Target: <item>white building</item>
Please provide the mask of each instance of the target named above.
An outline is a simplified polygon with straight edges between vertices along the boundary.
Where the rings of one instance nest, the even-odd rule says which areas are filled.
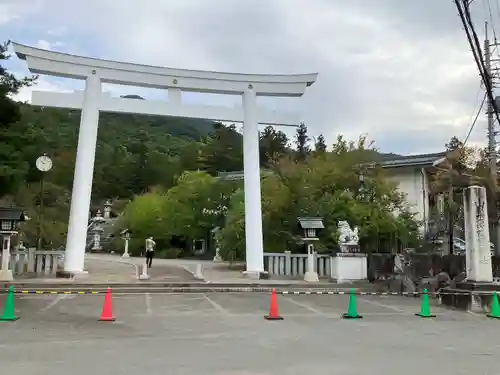
[[[424,224],[422,229],[424,233],[428,230],[428,226],[430,218],[430,213],[436,204],[435,200],[430,193],[430,175],[437,170],[433,167],[433,163],[445,156],[445,152],[440,153],[424,154],[407,156],[393,155],[385,155],[381,163],[382,167],[386,170],[390,180],[394,181],[398,186],[400,191],[406,195],[406,199],[412,209],[416,214],[416,219],[423,222]]]

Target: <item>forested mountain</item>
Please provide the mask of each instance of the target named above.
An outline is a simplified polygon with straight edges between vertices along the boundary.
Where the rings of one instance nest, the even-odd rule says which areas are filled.
[[[190,163],[186,158],[186,151],[204,139],[215,128],[212,121],[189,119],[104,113],[100,113],[99,130],[96,154],[93,195],[95,199],[103,199],[109,197],[130,197],[147,189],[150,185],[161,184],[167,186],[172,183],[172,177]],[[12,128],[12,132],[19,133],[22,145],[17,151],[21,153],[27,174],[26,179],[30,182],[40,179],[34,165],[35,158],[45,152],[54,160],[54,168],[47,176],[47,180],[63,187],[71,189],[80,117],[80,111],[62,109],[35,107],[25,104],[21,106],[22,119]]]

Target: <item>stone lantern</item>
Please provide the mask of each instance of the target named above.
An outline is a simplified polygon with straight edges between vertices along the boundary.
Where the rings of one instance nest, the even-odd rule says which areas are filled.
[[[131,233],[132,233],[129,229],[125,229],[120,232],[120,234],[121,238],[125,241],[124,250],[124,252],[122,256],[124,258],[128,258],[130,257],[129,252],[129,242],[131,238]]]
[[[106,202],[104,204],[104,219],[110,219],[111,217],[111,212],[112,204],[110,200],[106,200]]]
[[[9,268],[10,264],[10,258],[11,236],[18,233],[18,223],[27,220],[27,218],[24,213],[20,208],[12,207],[0,207],[0,234],[2,238],[2,259],[0,273],[0,281],[9,281],[13,280],[13,274],[12,269]]]
[[[316,270],[315,264],[314,241],[318,241],[319,239],[317,236],[317,230],[324,229],[323,219],[320,217],[299,217],[298,222],[300,227],[303,231],[302,241],[307,245],[307,270],[303,279],[307,282],[318,282],[319,280],[318,274]]]
[[[93,237],[93,243],[92,250],[94,251],[98,251],[102,250],[100,242],[101,236],[104,231],[102,224],[106,221],[102,216],[100,210],[98,210],[95,217],[91,220],[94,224],[92,229]]]

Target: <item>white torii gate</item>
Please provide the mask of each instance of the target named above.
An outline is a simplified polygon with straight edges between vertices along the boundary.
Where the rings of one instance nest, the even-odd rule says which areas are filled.
[[[200,118],[218,121],[243,122],[245,214],[245,226],[247,274],[258,278],[264,270],[259,155],[259,143],[258,124],[297,126],[300,116],[272,111],[257,107],[256,96],[299,97],[317,80],[317,74],[281,75],[256,75],[175,69],[118,62],[78,56],[39,49],[13,42],[14,50],[19,58],[26,61],[31,73],[86,80],[84,92],[62,93],[34,91],[32,95],[32,104],[40,106],[81,109],[81,115],[65,257],[64,270],[70,274],[84,273],[85,243],[90,203],[98,128],[99,111]],[[101,83],[107,83],[164,89],[168,90],[168,102],[115,98],[102,92]],[[243,107],[232,108],[202,105],[182,105],[182,91],[191,92],[243,95]]]

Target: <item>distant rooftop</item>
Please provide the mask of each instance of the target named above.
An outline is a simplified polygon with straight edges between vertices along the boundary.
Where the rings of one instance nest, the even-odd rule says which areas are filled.
[[[441,152],[439,153],[432,153],[412,155],[406,155],[406,156],[394,154],[381,154],[381,161],[380,163],[383,168],[390,168],[413,167],[425,167],[432,166],[434,162],[438,159],[443,158],[446,154],[446,152]]]
[[[380,154],[380,160],[379,164],[384,168],[392,169],[393,168],[416,167],[431,167],[435,161],[446,156],[446,152],[441,152],[439,153],[433,153],[410,155],[401,155],[389,153],[384,154]],[[235,171],[231,172],[218,172],[217,179],[226,181],[237,180],[243,180],[244,176],[243,171]],[[264,176],[272,174],[272,171],[265,169],[261,169],[261,174]]]

